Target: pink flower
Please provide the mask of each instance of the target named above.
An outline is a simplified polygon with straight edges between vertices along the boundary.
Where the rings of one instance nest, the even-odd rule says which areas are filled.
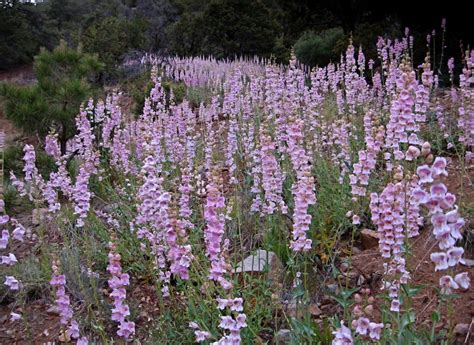
[[[410,145],[408,149],[405,154],[405,159],[408,161],[416,160],[420,155],[421,154],[420,149],[419,149],[415,146]]]
[[[433,163],[432,166],[433,177],[443,176],[447,176],[448,174],[446,170],[447,164],[447,162],[445,158],[443,157],[436,157],[436,158]]]
[[[52,134],[48,134],[45,139],[45,145],[44,149],[47,154],[53,157],[57,160],[60,158],[61,154],[60,146],[58,141],[57,139],[57,135]]]
[[[0,257],[1,261],[0,264],[8,265],[11,266],[17,263],[18,262],[16,257],[13,253],[9,253],[9,255],[7,256],[2,256]]]
[[[5,279],[4,285],[8,286],[10,289],[11,290],[15,290],[13,291],[19,290],[20,286],[20,284],[18,280],[15,277],[11,276],[6,276],[6,281]]]
[[[437,213],[431,217],[431,221],[435,229],[435,233],[436,235],[436,231],[441,230],[441,233],[444,229],[444,232],[447,228],[447,218],[445,214],[441,213]]]
[[[20,320],[22,318],[21,314],[15,313],[16,312],[11,312],[10,315],[10,321],[14,322],[15,321]]]
[[[110,247],[110,251],[108,255],[109,259],[109,264],[106,269],[111,273],[112,278],[108,280],[109,287],[113,290],[110,294],[114,301],[114,307],[112,311],[111,319],[119,323],[117,334],[122,337],[127,338],[135,333],[135,323],[126,320],[126,317],[130,315],[129,306],[124,303],[126,296],[126,291],[124,287],[130,284],[130,279],[128,273],[122,273],[121,263],[120,265],[121,256],[117,252],[117,247],[115,243],[111,242],[109,245]]]
[[[196,330],[194,333],[196,337],[196,342],[202,342],[210,338],[211,336],[211,334],[209,332],[205,331]]]
[[[8,245],[8,240],[9,242],[10,235],[8,230],[4,229],[3,231],[2,229],[2,236],[0,238],[0,249],[6,249]]]
[[[461,288],[465,290],[466,290],[469,288],[470,284],[470,280],[469,276],[467,272],[463,272],[456,275],[454,279],[455,281],[459,286]]]
[[[234,326],[235,322],[235,320],[230,316],[221,316],[221,321],[219,325],[220,328],[225,329],[230,329]]]
[[[225,309],[228,305],[228,300],[226,299],[217,298],[218,305],[218,309],[222,309],[221,310]]]
[[[8,223],[8,222],[10,218],[8,215],[1,215],[0,218],[0,225],[4,225],[4,224]]]
[[[233,298],[235,299],[228,301],[231,303],[230,308],[233,311],[239,312],[243,311],[243,299],[241,298]]]
[[[79,325],[76,320],[72,320],[67,330],[67,333],[71,339],[76,339],[80,337],[79,329]]]
[[[350,330],[348,327],[344,326],[343,322],[341,322],[341,327],[332,333],[336,336],[335,337],[332,342],[332,345],[352,345],[353,343],[352,335]]]
[[[26,231],[23,225],[19,224],[17,224],[12,233],[14,239],[21,242],[23,241]]]
[[[124,322],[120,322],[118,332],[117,330],[117,335],[122,336],[120,337],[128,338],[135,333],[135,323],[130,321],[122,321]]]
[[[121,301],[115,304],[115,308],[112,309],[112,314],[111,319],[120,323],[122,323],[125,319],[125,317],[130,315],[130,313],[128,305],[122,304]]]
[[[400,304],[401,304],[399,300],[397,299],[393,299],[391,303],[390,310],[394,312],[399,312],[400,310]]]
[[[436,183],[438,184],[433,184],[430,189],[430,192],[432,196],[440,197],[444,197],[445,196],[447,192],[447,188],[445,184],[441,183]]]
[[[24,157],[23,159],[25,163],[23,170],[25,173],[25,181],[31,181],[36,173],[35,161],[36,161],[35,151],[33,146],[28,144],[24,146]]]
[[[455,266],[456,265],[460,262],[463,262],[462,257],[462,256],[464,253],[464,249],[461,247],[451,247],[447,252],[448,265],[451,267]]]
[[[378,323],[370,322],[369,327],[369,335],[371,339],[375,340],[379,340],[380,338],[382,329],[384,328],[384,324],[382,323]]]
[[[238,329],[247,327],[246,320],[246,315],[244,314],[239,314],[238,316],[237,314],[236,320]]]
[[[360,317],[355,323],[356,323],[356,332],[362,335],[366,335],[369,327],[370,321],[370,320],[364,317]]]
[[[50,281],[50,285],[55,286],[62,286],[66,284],[66,280],[65,275],[59,274],[53,274],[53,275]]]
[[[199,325],[196,322],[192,321],[188,323],[188,327],[192,329],[199,329]]]
[[[424,184],[425,183],[429,183],[433,182],[432,173],[432,171],[430,167],[426,165],[423,165],[417,168],[417,173],[420,179],[420,183]]]
[[[77,345],[88,345],[88,341],[86,337],[84,336],[80,338],[79,338],[77,342]]]
[[[432,253],[430,256],[431,260],[436,264],[435,271],[448,269],[449,267],[448,263],[447,256],[444,252],[439,252],[441,253]]]
[[[441,293],[446,294],[451,294],[453,289],[458,289],[459,287],[455,280],[450,276],[446,275],[444,276],[443,276],[439,279],[439,283],[441,287]]]

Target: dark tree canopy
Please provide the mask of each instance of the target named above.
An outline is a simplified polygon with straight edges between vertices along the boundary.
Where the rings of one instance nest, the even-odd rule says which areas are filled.
[[[474,32],[471,27],[471,13],[465,10],[465,2],[451,2],[449,6],[436,6],[427,1],[407,1],[387,2],[368,0],[169,0],[47,0],[36,5],[10,0],[0,2],[0,70],[31,61],[42,46],[52,50],[63,38],[71,47],[83,43],[86,52],[98,53],[107,66],[104,73],[109,74],[129,54],[137,50],[149,52],[184,55],[212,55],[218,57],[233,57],[237,55],[275,56],[281,62],[286,62],[293,47],[304,39],[308,48],[309,31],[317,36],[330,29],[338,27],[342,29],[344,37],[337,44],[337,50],[347,44],[351,35],[356,46],[361,45],[369,57],[375,57],[375,41],[379,35],[394,37],[403,33],[405,27],[410,27],[412,34],[421,41],[434,29],[440,30],[441,18],[446,17],[448,25],[446,55],[460,57],[459,41],[463,41],[464,47],[473,42]],[[425,52],[416,52],[415,57],[421,60]],[[322,47],[312,47],[313,51],[321,51]]]

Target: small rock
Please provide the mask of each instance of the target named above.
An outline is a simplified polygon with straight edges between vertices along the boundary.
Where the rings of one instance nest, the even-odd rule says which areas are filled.
[[[284,266],[276,254],[270,251],[259,249],[253,254],[247,257],[242,261],[238,263],[234,272],[239,273],[245,272],[252,273],[261,273],[268,269],[267,276],[272,292],[277,294],[282,299],[283,285],[285,274]]]
[[[457,324],[454,328],[454,333],[457,335],[466,335],[469,331],[470,325],[466,323],[459,323],[461,324]]]
[[[352,254],[355,255],[359,254],[363,251],[357,247],[353,246],[352,249]]]
[[[270,266],[273,259],[276,255],[275,253],[264,250],[258,249],[256,253],[247,257],[242,261],[237,264],[235,271],[236,273],[247,272],[263,272],[268,265]]]
[[[275,344],[279,345],[283,345],[290,344],[291,340],[291,331],[288,329],[280,329],[277,333],[275,337]]]
[[[360,232],[362,245],[364,249],[370,249],[378,246],[379,240],[379,235],[376,231],[368,229],[364,229]]]

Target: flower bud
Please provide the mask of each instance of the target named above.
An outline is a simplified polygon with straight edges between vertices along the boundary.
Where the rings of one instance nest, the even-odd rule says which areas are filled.
[[[364,309],[365,314],[369,316],[372,315],[373,311],[373,307],[370,303],[369,305],[367,305]]]
[[[433,162],[434,158],[433,154],[429,154],[426,158],[425,161],[427,164],[431,164]]]
[[[429,142],[424,142],[426,143],[423,143],[422,147],[421,154],[426,157],[430,152],[431,150],[431,146]]]
[[[353,312],[356,317],[359,317],[363,315],[363,311],[361,306],[360,305],[356,305],[354,308]]]

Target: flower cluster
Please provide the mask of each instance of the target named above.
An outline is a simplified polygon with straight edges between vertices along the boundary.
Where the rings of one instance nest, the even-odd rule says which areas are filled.
[[[358,318],[352,321],[352,325],[355,329],[355,332],[360,336],[364,337],[369,338],[373,341],[377,341],[380,340],[381,332],[384,327],[384,323],[378,323],[370,321],[369,317],[373,316],[373,304],[375,300],[374,296],[370,296],[370,289],[361,289],[362,295],[358,294],[358,293],[354,295],[355,307],[354,305],[353,312],[354,316]]]
[[[209,279],[219,282],[224,289],[229,289],[232,287],[232,283],[225,278],[224,276],[228,269],[228,265],[225,261],[222,251],[221,245],[225,226],[225,214],[222,212],[225,208],[225,199],[219,188],[220,183],[216,183],[215,181],[210,181],[207,187],[206,203],[204,207],[204,218],[206,222],[204,237],[206,245],[206,252],[211,264]],[[213,180],[219,180],[216,176]]]
[[[7,214],[3,214],[2,204],[0,204],[0,225],[0,250],[7,249],[12,236],[14,240],[22,242],[25,236],[26,230],[22,224],[21,224],[14,218],[9,217]],[[12,266],[19,262],[18,261],[14,253],[11,252],[6,255],[0,255],[0,265]],[[19,290],[21,283],[17,281],[15,277],[11,276],[6,276],[6,280],[4,284],[12,290]],[[13,230],[11,233],[6,227],[9,222],[13,228]],[[0,201],[4,202],[1,198]]]
[[[212,335],[211,333],[207,331],[203,331],[200,327],[196,322],[193,321],[189,323],[189,328],[193,329],[196,339],[194,340],[198,343],[202,342],[212,337]]]
[[[171,262],[170,267],[170,272],[175,275],[176,275],[185,280],[189,279],[189,267],[193,257],[191,253],[191,245],[187,244],[183,244],[187,241],[186,233],[182,223],[175,215],[171,215],[170,219],[168,223],[165,238],[169,248],[167,255],[169,261]]]
[[[130,315],[130,311],[128,305],[124,303],[126,298],[126,291],[125,287],[129,285],[129,275],[126,273],[122,273],[121,263],[120,265],[121,257],[117,250],[116,243],[112,242],[109,245],[110,251],[108,255],[109,259],[109,264],[106,268],[112,276],[108,281],[109,286],[112,290],[110,296],[113,300],[113,306],[111,319],[119,324],[119,328],[116,334],[127,339],[135,333],[135,323],[131,321],[127,321],[126,317]]]
[[[401,182],[394,184],[389,182],[380,195],[373,193],[371,195],[370,207],[372,215],[372,221],[376,225],[379,236],[379,249],[382,257],[389,260],[384,265],[385,272],[384,279],[384,288],[389,290],[389,295],[392,300],[390,309],[395,312],[399,311],[400,304],[399,295],[400,284],[406,284],[410,277],[410,273],[406,269],[406,265],[403,246],[405,237],[405,221],[406,215],[405,204],[406,192],[405,194],[406,182]]]
[[[466,161],[474,161],[474,106],[472,100],[474,97],[474,91],[472,87],[474,83],[474,49],[470,51],[466,51],[465,56],[465,66],[463,69],[462,73],[459,77],[460,95],[460,104],[458,108],[458,125],[460,132],[459,141],[465,145],[466,149]]]
[[[262,210],[264,215],[273,214],[276,209],[279,209],[283,214],[287,214],[287,207],[282,197],[283,181],[283,177],[280,166],[274,154],[275,150],[275,144],[270,136],[262,133],[261,138],[261,146],[260,150],[262,179],[262,185],[265,195],[265,203]]]
[[[353,345],[354,343],[351,330],[348,327],[344,326],[343,322],[341,322],[341,327],[334,331],[333,334],[335,336],[332,342],[332,345]]]
[[[164,244],[166,232],[168,232],[167,238],[175,243],[176,234],[174,228],[170,227],[169,207],[171,199],[171,194],[163,190],[162,184],[163,178],[159,177],[161,167],[156,158],[151,154],[146,157],[141,173],[144,180],[143,184],[139,187],[138,198],[140,202],[138,205],[138,213],[136,219],[136,223],[139,227],[137,234],[137,238],[146,238],[150,244],[151,250],[155,258],[155,264],[162,286],[161,290],[164,297],[169,297],[169,283],[171,276],[171,272],[167,270],[167,264],[166,249]],[[183,274],[187,271],[185,259],[181,268],[184,269]],[[174,259],[178,259],[178,254]],[[185,258],[190,258],[186,254]]]
[[[36,156],[35,151],[33,146],[28,144],[24,146],[24,155],[23,159],[25,164],[23,169],[25,176],[24,178],[26,182],[32,181],[35,174],[37,172],[35,162],[36,164]]]
[[[403,159],[412,160],[417,151],[413,149],[406,154],[401,151],[400,144],[407,143],[413,145],[419,145],[420,143],[417,134],[419,127],[417,120],[425,119],[422,115],[417,118],[413,110],[415,102],[414,94],[418,84],[415,77],[415,73],[406,60],[400,67],[400,73],[396,81],[396,84],[399,91],[399,95],[392,103],[390,113],[390,120],[387,125],[386,140],[385,147],[393,149],[393,156],[397,162]],[[389,162],[392,157],[391,152],[386,152],[385,157],[387,161],[387,170],[391,171],[393,167],[393,163]]]
[[[18,190],[21,195],[28,195],[28,196],[32,202],[38,193],[39,194],[44,188],[44,181],[41,175],[40,175],[36,166],[36,157],[35,150],[33,146],[28,144],[24,146],[24,166],[23,170],[25,175],[23,180],[27,183],[17,182],[15,177],[11,182],[16,186],[18,186]],[[13,174],[11,171],[11,175]]]
[[[427,184],[431,185],[428,191],[421,187],[417,189],[415,195],[421,203],[427,207],[433,228],[433,233],[438,242],[438,246],[443,251],[431,253],[430,258],[435,264],[435,271],[441,270],[445,270],[458,264],[463,261],[462,256],[465,249],[456,246],[456,242],[462,238],[461,229],[465,223],[464,219],[459,215],[458,208],[455,204],[456,198],[453,194],[449,193],[445,184],[440,182],[441,176],[448,176],[446,159],[442,157],[437,157],[431,166],[425,165],[418,167],[417,172],[422,185]],[[449,294],[454,290],[461,288],[465,289],[469,288],[470,282],[467,272],[457,274],[453,277],[449,275],[444,275],[439,281],[442,293]]]
[[[56,301],[56,309],[60,316],[60,322],[62,327],[66,327],[65,332],[66,339],[80,339],[79,327],[78,323],[73,318],[73,312],[72,308],[70,304],[70,300],[69,296],[66,292],[66,278],[64,274],[60,274],[59,261],[54,259],[52,266],[53,273],[50,281],[50,285],[54,287],[55,291]],[[87,344],[87,340],[85,338],[81,338],[81,344]]]
[[[48,134],[45,139],[45,146],[44,148],[46,153],[57,160],[59,160],[61,156],[61,151],[59,143],[57,138],[57,134]]]
[[[89,181],[92,176],[98,172],[98,154],[94,149],[93,145],[95,137],[93,133],[90,121],[88,119],[86,110],[82,110],[76,120],[76,125],[79,133],[74,138],[74,147],[82,161],[76,181],[75,185],[71,188],[72,199],[74,206],[74,213],[77,217],[76,226],[82,227],[89,211],[92,193],[89,189]]]
[[[308,208],[316,203],[315,187],[314,178],[311,173],[312,167],[308,156],[305,149],[302,144],[303,138],[303,126],[302,119],[294,117],[288,128],[288,145],[291,162],[296,175],[296,181],[291,188],[294,199],[293,226],[292,235],[292,239],[290,243],[290,248],[295,252],[311,250],[312,239],[307,238],[307,232],[310,228],[312,217],[308,212]]]
[[[223,310],[227,308],[236,314],[233,316],[228,315],[224,316],[221,316],[220,321],[219,327],[230,332],[231,333],[223,336],[223,337],[213,344],[226,345],[239,345],[241,342],[241,338],[240,333],[241,329],[247,327],[246,320],[246,315],[243,313],[239,313],[243,311],[243,302],[242,298],[225,299],[217,298],[218,305],[218,309]]]

